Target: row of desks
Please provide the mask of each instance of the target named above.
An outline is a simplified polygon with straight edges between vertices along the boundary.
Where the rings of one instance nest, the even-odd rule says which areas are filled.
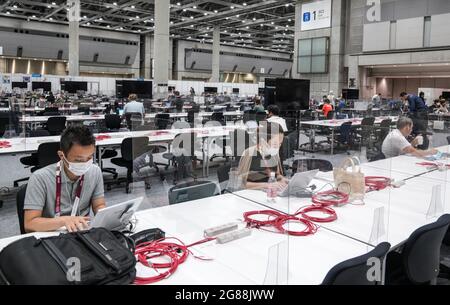
[[[347,259],[364,254],[381,242],[387,241],[394,247],[401,245],[415,229],[436,220],[441,214],[450,212],[450,195],[443,195],[443,211],[431,217],[427,216],[432,187],[438,183],[449,189],[449,180],[435,180],[435,173],[415,164],[421,160],[407,156],[401,156],[388,161],[377,162],[362,165],[362,171],[368,175],[375,173],[398,179],[409,179],[403,187],[396,189],[387,189],[366,194],[365,205],[348,205],[335,209],[339,218],[336,222],[321,225],[316,234],[306,237],[292,237],[253,228],[251,236],[222,245],[212,242],[192,247],[194,255],[213,258],[207,261],[196,259],[192,254],[172,276],[157,284],[259,284],[320,284],[329,270],[335,265]],[[245,190],[235,193],[137,212],[137,230],[159,227],[166,232],[166,236],[179,238],[187,244],[203,239],[203,229],[226,223],[240,221],[244,212],[253,211],[271,208],[289,213],[295,213],[300,207],[311,204],[308,199],[294,198],[278,198],[276,203],[267,204],[265,192]],[[384,209],[383,217],[384,228],[377,238],[373,239],[374,215],[379,208]],[[321,173],[313,182],[318,188],[325,187],[332,179],[332,173]],[[0,249],[22,237],[17,236],[0,240]],[[148,269],[138,265],[138,275],[155,275]],[[58,233],[35,233],[39,238]],[[441,151],[448,152],[450,147],[441,147]],[[388,164],[401,164],[397,167],[386,167]],[[403,164],[409,164],[404,168],[400,168]]]

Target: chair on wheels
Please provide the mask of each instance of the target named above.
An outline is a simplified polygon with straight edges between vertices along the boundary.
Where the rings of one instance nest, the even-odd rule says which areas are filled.
[[[365,145],[367,144],[370,148],[373,141],[372,141],[374,133],[374,131],[375,117],[365,117],[361,122],[361,123],[360,127],[355,129],[356,139],[360,144],[360,148]]]
[[[437,278],[439,274],[440,260],[440,252],[441,246],[450,224],[450,214],[445,214],[439,218],[436,222],[426,225],[414,231],[407,240],[401,252],[392,252],[387,256],[386,263],[386,283],[391,285],[400,284],[431,285],[436,284]]]
[[[168,129],[168,126],[170,122],[170,114],[168,113],[157,113],[155,117],[155,127],[159,130],[163,130]]]
[[[148,144],[150,139],[147,137],[136,137],[134,138],[127,138],[122,141],[121,146],[121,158],[112,158],[111,161],[114,165],[126,168],[127,170],[126,178],[119,178],[115,183],[119,184],[125,181],[125,189],[126,193],[130,193],[129,185],[133,182],[133,173],[135,162],[139,159],[143,157],[145,158],[145,154],[148,154],[149,150]],[[149,189],[151,184],[145,179],[146,188]],[[112,183],[107,184],[107,188],[110,189]]]
[[[53,136],[54,135],[61,135],[61,133],[65,130],[66,126],[66,117],[62,116],[57,116],[59,117],[52,117],[48,118],[45,129]]]
[[[142,115],[141,113],[133,112],[129,112],[125,114],[125,116],[127,127],[129,130],[134,131],[137,127],[142,125]]]
[[[23,164],[27,165],[27,167],[32,166],[31,171],[32,173],[39,169],[55,163],[59,161],[60,159],[57,153],[60,149],[60,142],[51,142],[49,143],[43,143],[39,145],[38,150],[36,154],[29,157],[25,157],[20,160]],[[14,181],[14,187],[18,187],[20,182],[28,181],[29,177],[25,178]]]
[[[332,268],[327,274],[321,285],[377,285],[381,284],[382,277],[380,275],[380,281],[375,280],[371,281],[367,275],[373,268],[368,262],[372,259],[377,259],[383,262],[390,248],[390,244],[385,242],[380,244],[371,251],[366,254],[342,262]],[[377,269],[378,274],[382,275],[382,264],[379,265],[380,269]]]
[[[105,117],[105,126],[108,132],[115,132],[120,130],[121,126],[122,120],[120,116],[116,114],[106,114]]]
[[[26,193],[27,188],[27,184],[23,184],[19,189],[16,196],[16,201],[17,213],[19,222],[20,232],[22,234],[26,234],[27,232],[25,231],[24,222],[24,204]]]
[[[211,197],[218,194],[219,192],[217,185],[213,182],[209,181],[194,181],[177,185],[171,188],[168,195],[169,203],[171,205],[180,203],[190,201]]]
[[[197,134],[194,131],[189,133],[183,133],[177,134],[172,142],[170,152],[163,154],[163,158],[169,160],[169,165],[171,162],[175,169],[174,172],[174,178],[173,183],[177,184],[178,180],[188,177],[188,176],[196,179],[196,175],[194,171],[196,169],[195,167],[199,158],[197,157],[196,152],[202,151],[203,147],[202,140],[198,138]]]
[[[292,171],[294,174],[298,172],[312,171],[317,169],[322,172],[328,172],[333,171],[333,166],[331,162],[327,160],[317,159],[298,159],[293,162],[292,167]]]

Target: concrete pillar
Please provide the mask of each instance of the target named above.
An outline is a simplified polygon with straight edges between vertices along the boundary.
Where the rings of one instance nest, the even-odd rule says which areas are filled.
[[[294,38],[294,48],[293,61],[292,74],[292,78],[297,79],[301,78],[298,72],[298,51],[299,53],[298,46],[298,42],[300,38],[301,40],[301,23],[300,25],[301,19],[299,18],[295,18],[294,31],[295,29]],[[295,16],[301,16],[301,3],[302,2],[298,1],[295,5]]]
[[[345,45],[346,4],[344,0],[334,0],[332,3],[332,22],[330,42],[329,78],[330,90],[334,92],[337,97],[346,85],[346,81],[344,78],[344,67]]]
[[[169,31],[170,21],[170,1],[164,0],[155,0],[155,22],[154,45],[154,78],[156,90],[155,91],[155,98],[165,97],[168,91],[169,69],[170,43]]]
[[[69,26],[69,61],[68,68],[70,76],[79,76],[80,67],[79,66],[79,33],[80,11],[80,0],[68,0],[67,4],[69,8],[68,14]]]
[[[7,73],[7,63],[6,59],[4,59],[0,58],[0,73]]]
[[[152,35],[148,34],[145,37],[145,45],[144,50],[145,48],[145,54],[143,54],[144,58],[144,78],[146,79],[150,79],[152,78],[151,71],[152,69],[151,64],[153,47],[152,44],[153,38],[152,40]]]
[[[220,82],[220,29],[219,25],[214,27],[213,38],[213,42],[212,63],[212,76],[210,80],[212,82]]]

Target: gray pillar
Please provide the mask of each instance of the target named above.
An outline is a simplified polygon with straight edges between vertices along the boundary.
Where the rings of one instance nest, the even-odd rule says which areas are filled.
[[[144,76],[147,80],[152,78],[151,73],[152,68],[151,67],[152,51],[153,53],[152,42],[153,38],[152,35],[148,34],[145,37],[145,54],[140,55],[144,57]]]
[[[344,79],[344,66],[345,44],[345,38],[346,6],[344,0],[334,0],[332,3],[332,22],[330,42],[330,59],[329,64],[330,90],[334,91],[335,96],[339,95],[343,87],[346,87],[346,79]]]
[[[69,27],[69,51],[68,70],[70,76],[79,76],[79,32],[80,10],[80,0],[68,0],[67,2],[69,9],[68,13]]]
[[[292,74],[292,78],[296,79],[300,78],[298,66],[298,42],[300,38],[301,40],[301,26],[300,22],[301,22],[300,18],[295,18],[295,23],[294,27],[295,31],[294,36],[294,50],[293,59]],[[301,2],[297,2],[295,5],[295,16],[301,16]]]
[[[170,1],[164,0],[155,0],[155,22],[154,45],[154,67],[155,65],[154,74],[155,72],[154,78],[156,89],[156,96],[162,97],[168,92],[169,68],[170,40],[169,36],[170,8]],[[157,86],[159,85],[166,85],[164,86]]]
[[[220,29],[219,25],[214,27],[213,38],[213,42],[212,63],[212,76],[210,80],[212,82],[219,82],[220,80]]]

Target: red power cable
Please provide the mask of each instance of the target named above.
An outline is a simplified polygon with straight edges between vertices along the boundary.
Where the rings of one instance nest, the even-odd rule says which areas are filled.
[[[304,208],[299,211],[296,215],[300,215],[305,219],[312,222],[323,223],[328,223],[337,220],[337,215],[335,211],[332,208],[319,206],[310,206]],[[328,215],[328,217],[316,217],[310,216],[307,214],[311,212],[320,212],[324,213]]]
[[[288,215],[283,214],[279,212],[270,210],[265,210],[261,211],[256,211],[248,212],[244,213],[244,221],[247,223],[248,227],[257,228],[267,227],[271,226],[277,229],[279,233],[286,234],[294,236],[305,236],[313,234],[317,231],[317,227],[312,223],[309,220],[303,219],[299,217]],[[291,231],[284,229],[284,225],[289,221],[295,221],[300,222],[306,225],[305,231]],[[255,215],[266,215],[274,218],[264,221],[256,220],[251,217]]]
[[[368,189],[371,191],[378,191],[383,190],[390,186],[391,184],[391,179],[386,177],[376,176],[367,176],[369,177],[365,177],[365,185],[370,188]]]
[[[314,234],[317,232],[317,226],[308,220],[300,218],[301,217],[291,216],[287,216],[283,217],[279,217],[275,223],[275,227],[280,233],[289,235],[294,236],[306,236]],[[285,224],[291,221],[296,221],[304,224],[307,227],[302,231],[296,231],[286,230],[284,227]]]
[[[169,277],[176,271],[179,265],[185,262],[191,252],[189,248],[193,246],[214,240],[216,238],[207,238],[189,245],[187,245],[175,238],[168,238],[155,241],[142,243],[136,246],[135,255],[138,261],[145,266],[156,270],[159,274],[157,276],[145,277],[136,276],[134,284],[141,285],[154,283]],[[149,260],[159,257],[164,257],[162,256],[170,258],[170,262],[164,263],[153,263]],[[160,273],[158,271],[158,269],[168,269],[167,271]],[[168,239],[173,239],[179,243],[171,242],[167,242]]]

